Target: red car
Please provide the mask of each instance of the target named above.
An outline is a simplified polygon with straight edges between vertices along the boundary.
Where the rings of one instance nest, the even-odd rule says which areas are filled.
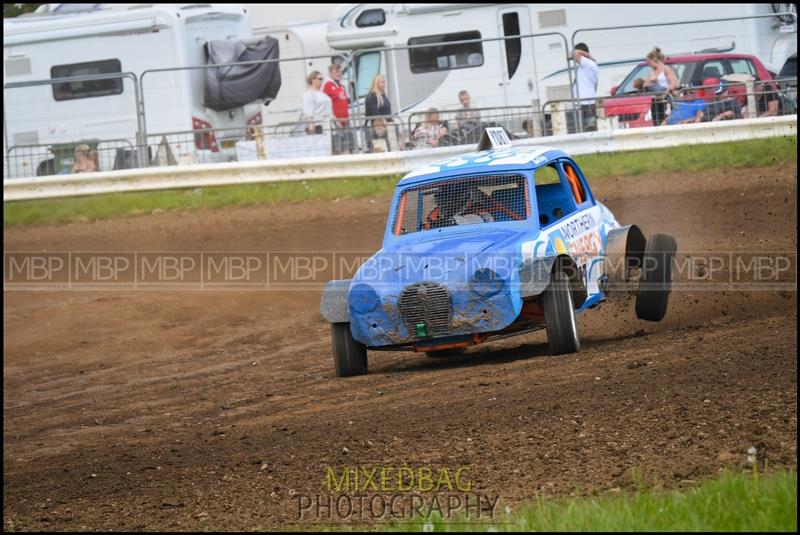
[[[686,89],[684,96],[689,97],[697,95],[691,88],[701,87],[704,79],[711,78],[721,79],[724,75],[741,74],[754,76],[758,80],[772,80],[774,76],[756,56],[742,54],[719,53],[709,53],[669,57],[666,62],[674,69],[682,88]],[[606,117],[618,117],[620,126],[631,128],[653,125],[651,113],[653,93],[640,93],[632,86],[635,79],[648,77],[652,70],[645,61],[634,68],[621,84],[610,89],[612,97],[604,99],[604,109]],[[747,92],[743,84],[733,84],[730,93],[743,95]],[[746,101],[742,96],[742,105]]]

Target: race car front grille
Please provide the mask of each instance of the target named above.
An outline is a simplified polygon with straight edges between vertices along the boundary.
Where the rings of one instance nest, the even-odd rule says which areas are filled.
[[[420,337],[448,334],[449,330],[451,311],[450,295],[446,287],[438,283],[426,282],[421,282],[406,287],[401,293],[398,305],[411,336]]]

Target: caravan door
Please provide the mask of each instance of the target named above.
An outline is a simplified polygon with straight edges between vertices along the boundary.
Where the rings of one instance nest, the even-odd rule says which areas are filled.
[[[356,76],[356,93],[355,98],[351,97],[353,101],[361,103],[363,112],[363,101],[370,90],[375,76],[380,73],[386,75],[383,69],[385,63],[384,58],[384,53],[379,51],[370,51],[366,52],[361,52],[356,55],[354,62],[354,68]],[[391,101],[391,87],[388,83],[388,78],[386,90]]]
[[[521,39],[500,40],[501,58],[500,64],[501,74],[501,81],[499,85],[502,87],[506,106],[530,105],[535,94],[536,70],[533,38]],[[505,37],[531,34],[531,16],[527,6],[516,6],[508,8],[497,9],[498,36]]]

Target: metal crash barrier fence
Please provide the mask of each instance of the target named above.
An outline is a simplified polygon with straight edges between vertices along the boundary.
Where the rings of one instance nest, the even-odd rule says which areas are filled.
[[[65,173],[77,145],[88,144],[99,170],[271,159],[404,151],[472,144],[485,126],[503,126],[512,138],[519,139],[653,125],[653,110],[616,111],[612,104],[621,96],[595,98],[595,106],[579,106],[570,89],[574,81],[568,39],[559,31],[447,42],[448,46],[480,44],[481,62],[496,62],[506,82],[500,83],[500,95],[508,91],[507,81],[513,74],[515,53],[520,58],[529,50],[532,54],[534,38],[556,37],[561,45],[539,52],[564,57],[564,76],[570,80],[565,92],[559,85],[558,98],[543,98],[538,83],[529,106],[499,106],[464,109],[450,108],[437,110],[438,118],[427,117],[431,110],[374,118],[365,117],[363,93],[369,80],[359,80],[355,67],[367,53],[385,54],[389,90],[399,110],[420,101],[413,84],[405,86],[400,68],[412,53],[435,46],[429,43],[356,50],[352,55],[326,55],[147,70],[138,77],[129,72],[5,84],[4,145],[4,177],[13,179],[52,173]],[[202,91],[202,83],[196,83],[206,70],[274,62],[280,62],[284,86],[276,98],[264,103],[257,101],[217,117],[214,124],[202,117],[186,116],[186,130],[164,127],[158,121],[176,102],[175,81],[181,71],[193,72],[189,91]],[[332,60],[343,65],[349,73],[343,80],[351,94],[350,119],[346,122],[318,119],[311,132],[301,109],[306,74],[316,69],[325,76]],[[796,113],[796,79],[771,90],[745,82],[740,117]],[[58,91],[75,87],[100,87],[100,92],[89,96],[122,95],[112,107],[110,98],[98,100],[97,121],[82,114],[45,124],[45,118],[64,116],[50,112],[53,105],[68,107],[70,96]],[[796,22],[796,13],[777,14],[581,29],[572,34],[572,46],[580,32],[609,31],[787,16]],[[698,88],[685,88],[673,96],[654,95],[656,122],[662,122],[673,109],[682,113]],[[30,130],[9,132],[8,123],[31,125]],[[113,134],[107,127],[112,121],[119,125]],[[485,79],[475,77],[474,83],[485,83]],[[776,100],[766,96],[774,92]]]

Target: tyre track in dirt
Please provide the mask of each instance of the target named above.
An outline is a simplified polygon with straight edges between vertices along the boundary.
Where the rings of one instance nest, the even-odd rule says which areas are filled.
[[[302,291],[112,292],[4,292],[4,521],[19,529],[236,529],[275,528],[297,520],[297,494],[322,494],[326,465],[420,462],[453,467],[469,463],[476,487],[514,506],[537,492],[556,495],[613,491],[630,486],[637,471],[667,487],[690,485],[727,467],[738,468],[751,444],[772,467],[796,467],[796,292],[686,291],[674,294],[665,321],[655,324],[635,320],[631,300],[611,301],[578,318],[583,348],[578,355],[549,357],[543,331],[479,347],[458,358],[432,360],[412,353],[370,352],[370,375],[343,380],[333,378],[328,325],[318,316],[319,293]],[[5,251],[373,251],[379,247],[389,202],[384,197],[275,207],[255,207],[158,214],[91,223],[15,228],[4,231]],[[646,233],[667,232],[677,236],[680,251],[796,251],[796,165],[601,179],[592,187],[623,223],[638,223]]]

